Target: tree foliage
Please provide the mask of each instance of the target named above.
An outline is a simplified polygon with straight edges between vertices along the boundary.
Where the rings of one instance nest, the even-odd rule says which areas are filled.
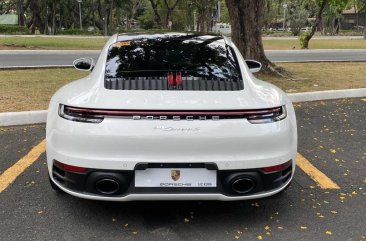
[[[303,28],[307,25],[308,19],[308,12],[300,5],[298,5],[294,2],[290,2],[290,4],[288,6],[288,10],[289,16],[287,20],[288,20],[291,31],[294,36],[298,36],[300,33],[302,28]]]
[[[218,21],[215,17],[217,4],[221,2],[221,17],[220,21],[226,23],[230,22],[229,12],[225,0],[82,0],[81,7],[82,24],[80,25],[79,5],[77,0],[4,0],[0,2],[0,14],[13,13],[18,14],[19,25],[27,27],[31,33],[57,34],[70,29],[80,29],[82,25],[84,33],[88,30],[93,33],[106,34],[137,28],[139,23],[141,28],[150,29],[171,29],[177,31],[197,30],[201,32],[209,32],[214,24]],[[275,26],[279,28],[283,22],[287,22],[294,35],[299,34],[300,27],[310,26],[316,30],[321,30],[324,35],[335,35],[341,29],[342,11],[353,7],[362,12],[366,12],[366,0],[260,0],[262,9],[253,9],[253,11],[260,12],[261,26],[267,29]],[[312,31],[302,36],[305,44],[311,39]],[[356,18],[356,25],[362,25],[365,20]],[[240,5],[241,0],[236,0],[236,4]],[[250,4],[251,0],[245,0],[246,4]],[[283,8],[285,3],[288,8]]]

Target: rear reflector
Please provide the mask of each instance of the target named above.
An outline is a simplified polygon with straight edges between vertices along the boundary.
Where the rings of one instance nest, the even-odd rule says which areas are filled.
[[[87,169],[88,168],[82,167],[74,166],[62,163],[56,160],[54,160],[54,165],[63,170],[66,171],[78,173],[86,173]]]
[[[285,169],[291,165],[291,161],[289,161],[287,162],[279,165],[264,167],[262,168],[264,172],[276,172],[281,171]]]

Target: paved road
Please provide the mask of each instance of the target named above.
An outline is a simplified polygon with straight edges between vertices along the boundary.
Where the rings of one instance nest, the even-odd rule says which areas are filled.
[[[13,67],[19,67],[42,66],[72,66],[74,60],[78,58],[87,57],[95,58],[93,60],[97,60],[100,52],[99,50],[95,51],[96,50],[77,50],[73,51],[69,50],[45,50],[39,51],[35,50],[13,50],[11,51],[0,51],[0,68]]]
[[[266,55],[271,61],[278,62],[305,62],[328,61],[366,61],[366,47],[365,49],[355,50],[303,50],[281,51],[266,51]]]
[[[100,51],[89,51],[85,50],[81,51],[58,51],[48,50],[44,51],[34,50],[15,50],[11,51],[0,51],[0,68],[4,68],[14,66],[71,66],[75,59],[83,57],[91,57],[97,60]],[[366,61],[366,49],[360,50],[308,50],[270,51],[266,51],[266,54],[270,60],[277,62],[301,62],[324,61]]]
[[[107,39],[111,37],[109,36],[90,36],[70,35],[0,35],[0,38],[14,37],[33,38],[31,37],[51,38],[76,38],[74,39],[81,38],[86,38],[91,39],[89,38],[97,39],[101,39],[105,38]],[[312,37],[312,39],[332,40],[345,39],[363,39],[364,37],[363,35],[355,36],[319,36],[317,35]],[[297,39],[297,36],[283,36],[285,37],[278,36],[274,37],[270,36],[265,36],[261,38],[265,40],[270,39],[275,39],[279,40],[290,39]]]
[[[339,190],[320,189],[301,169],[297,169],[293,184],[285,193],[270,198],[243,202],[146,202],[112,203],[83,200],[66,195],[56,193],[48,186],[45,153],[6,189],[0,195],[0,241],[22,240],[160,240],[186,241],[191,240],[312,240],[366,240],[366,208],[365,204],[366,192],[366,128],[364,123],[366,110],[366,101],[361,99],[348,99],[350,100],[321,101],[296,104],[299,132],[299,152],[315,166],[340,186]],[[44,125],[0,128],[0,175],[40,142],[44,137]]]

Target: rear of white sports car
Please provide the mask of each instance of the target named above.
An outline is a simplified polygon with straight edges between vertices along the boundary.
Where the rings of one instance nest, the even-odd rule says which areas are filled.
[[[267,83],[255,79],[233,44],[221,37],[208,35],[199,36],[190,34],[161,34],[153,35],[113,36],[104,48],[92,73],[86,78],[73,82],[59,90],[52,99],[49,108],[47,123],[47,157],[50,180],[53,187],[81,198],[116,201],[143,200],[239,200],[265,197],[278,193],[288,186],[294,174],[297,143],[296,120],[292,104],[281,90]]]

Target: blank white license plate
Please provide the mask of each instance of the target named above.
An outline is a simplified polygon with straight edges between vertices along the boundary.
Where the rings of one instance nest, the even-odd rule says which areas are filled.
[[[144,170],[135,170],[135,187],[194,187],[216,187],[217,183],[217,170],[209,170],[205,168],[149,168]]]

